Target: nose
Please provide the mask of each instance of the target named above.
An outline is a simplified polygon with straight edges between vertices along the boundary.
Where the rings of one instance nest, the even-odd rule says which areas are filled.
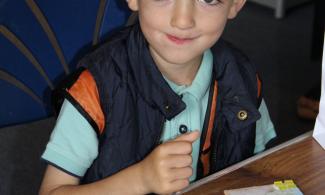
[[[189,29],[195,26],[194,14],[194,10],[195,6],[192,0],[176,0],[172,15],[171,22],[171,26],[182,30]]]

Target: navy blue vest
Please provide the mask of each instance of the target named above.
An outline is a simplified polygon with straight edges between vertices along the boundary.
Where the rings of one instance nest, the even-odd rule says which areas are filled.
[[[108,42],[85,57],[81,62],[90,71],[96,82],[102,110],[105,117],[105,128],[103,133],[98,135],[99,139],[99,154],[83,178],[81,183],[89,183],[109,176],[123,169],[144,159],[159,143],[165,121],[171,119],[187,107],[179,96],[172,91],[157,68],[149,52],[147,43],[138,24],[134,25],[120,32]],[[209,174],[252,156],[255,144],[255,123],[260,116],[258,109],[261,98],[257,97],[258,89],[255,69],[245,56],[224,41],[220,40],[211,48],[213,55],[213,77],[210,88],[210,96],[201,139],[202,145],[206,140],[206,131],[210,116],[214,86],[217,82],[218,97],[214,100],[216,108],[211,138],[211,145],[208,149],[210,156],[210,163]],[[198,178],[203,177],[203,164],[199,160],[198,169]],[[248,115],[247,120],[240,120],[237,115],[244,110]]]

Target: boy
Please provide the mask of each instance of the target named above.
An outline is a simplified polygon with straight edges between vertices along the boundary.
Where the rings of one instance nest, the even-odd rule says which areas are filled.
[[[227,19],[234,18],[246,0],[128,0],[129,8],[138,12],[139,22],[113,38],[110,42],[83,59],[80,64],[86,66],[65,89],[66,97],[50,141],[42,158],[49,162],[39,194],[139,194],[156,193],[163,194],[176,192],[188,186],[190,182],[242,160],[263,149],[266,142],[275,136],[265,105],[260,96],[260,85],[254,68],[243,55],[219,39],[226,23]],[[259,109],[263,117],[256,123],[260,116]]]

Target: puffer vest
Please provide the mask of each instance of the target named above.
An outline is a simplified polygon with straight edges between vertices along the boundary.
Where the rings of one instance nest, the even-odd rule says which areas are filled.
[[[147,44],[138,23],[121,31],[108,42],[85,57],[80,63],[85,66],[94,81],[99,104],[99,109],[103,115],[102,124],[98,124],[98,117],[89,114],[89,109],[85,108],[78,98],[69,91],[76,83],[70,82],[65,86],[66,96],[86,118],[97,131],[99,141],[98,156],[82,179],[82,183],[90,183],[112,175],[117,172],[144,159],[159,143],[165,121],[171,119],[184,110],[186,106],[180,97],[172,91],[157,68],[150,54]],[[255,123],[260,117],[258,110],[261,101],[260,90],[260,83],[255,68],[243,54],[224,41],[220,39],[211,49],[213,56],[213,74],[210,89],[210,95],[202,133],[199,160],[197,172],[197,179],[210,174],[252,156],[255,144]],[[79,74],[72,77],[77,80]],[[86,71],[84,69],[78,73]]]

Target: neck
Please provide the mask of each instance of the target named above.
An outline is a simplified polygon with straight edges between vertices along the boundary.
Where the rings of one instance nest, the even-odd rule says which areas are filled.
[[[187,63],[181,64],[176,64],[170,63],[161,58],[157,55],[152,54],[153,58],[160,72],[169,80],[173,82],[178,85],[184,85],[188,86],[191,85],[197,73],[201,63],[203,55],[199,56],[196,58]]]

